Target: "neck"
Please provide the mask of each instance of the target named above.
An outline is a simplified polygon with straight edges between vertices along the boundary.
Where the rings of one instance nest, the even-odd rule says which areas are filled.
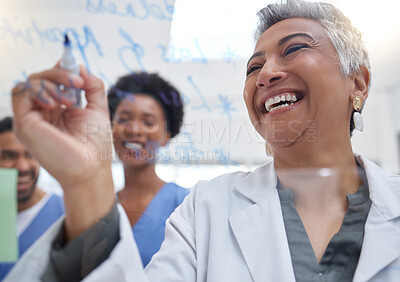
[[[33,206],[39,202],[44,196],[46,193],[42,190],[37,187],[36,186],[32,195],[27,201],[23,202],[18,202],[18,212],[24,211],[25,210]]]
[[[145,196],[149,194],[153,194],[157,193],[160,188],[166,183],[160,179],[157,175],[155,171],[155,164],[149,164],[139,168],[135,167],[124,167],[125,183],[124,189],[120,192],[120,196],[125,194],[130,195],[134,194],[138,196]]]
[[[348,131],[335,128],[330,129],[338,134],[333,134],[326,129],[316,128],[317,135],[304,136],[310,132],[306,131],[295,142],[286,142],[282,144],[278,143],[272,144],[276,164],[280,166],[280,168],[306,168],[315,167],[320,168],[338,166],[346,166],[350,163],[354,164],[354,159],[351,142]]]
[[[291,189],[293,194],[293,199],[296,206],[301,206],[314,207],[320,209],[326,209],[328,205],[338,207],[342,209],[347,207],[346,195],[350,193],[355,193],[362,184],[362,180],[359,175],[357,165],[352,150],[350,142],[346,145],[343,141],[340,145],[331,143],[331,146],[315,142],[301,148],[284,148],[281,152],[279,149],[275,151],[274,162],[277,175],[283,186]]]

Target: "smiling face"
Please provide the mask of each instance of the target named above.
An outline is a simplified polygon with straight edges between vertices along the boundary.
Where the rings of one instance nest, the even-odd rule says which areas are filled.
[[[119,158],[126,166],[137,167],[154,163],[156,155],[156,151],[158,147],[163,146],[169,141],[169,134],[166,129],[166,123],[163,111],[158,102],[153,98],[144,94],[132,94],[123,99],[119,104],[114,115],[114,122],[113,133],[115,150]]]
[[[35,190],[39,172],[39,165],[37,161],[33,159],[28,150],[18,139],[12,131],[0,133],[0,168],[13,168],[18,170],[18,174],[17,195],[19,203],[24,203],[30,200]]]
[[[258,40],[253,56],[249,60],[247,70],[247,76],[244,89],[244,97],[250,118],[256,129],[271,146],[274,151],[280,148],[310,141],[331,141],[342,138],[349,138],[349,123],[352,110],[351,103],[351,94],[354,89],[354,80],[352,76],[344,77],[341,73],[335,50],[326,34],[324,29],[317,21],[301,18],[290,18],[277,23],[265,31]]]

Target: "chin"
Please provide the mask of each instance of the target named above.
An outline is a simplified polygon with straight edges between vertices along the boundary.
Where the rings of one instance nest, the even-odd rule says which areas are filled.
[[[139,169],[144,168],[155,163],[151,160],[129,160],[131,161],[124,160],[123,162],[123,166],[126,168],[130,168]]]
[[[314,136],[310,136],[316,134],[315,130],[305,130],[309,127],[307,125],[305,128],[303,123],[298,121],[289,123],[282,121],[278,123],[266,124],[261,127],[258,127],[257,130],[262,137],[270,144],[275,144],[279,146],[287,146],[295,142],[300,142],[303,138],[308,139]]]
[[[18,203],[24,203],[30,200],[33,194],[34,190],[34,188],[30,188],[32,189],[22,191],[18,191],[17,195],[17,199]]]
[[[277,147],[275,148],[282,147],[288,147],[297,143],[300,143],[303,138],[302,139],[302,134],[301,134],[290,132],[274,131],[273,133],[265,134],[262,135],[264,140],[272,147]]]

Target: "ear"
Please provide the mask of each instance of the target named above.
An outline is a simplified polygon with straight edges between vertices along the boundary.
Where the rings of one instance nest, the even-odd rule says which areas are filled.
[[[354,74],[353,78],[354,86],[353,91],[350,98],[352,102],[355,97],[358,96],[362,96],[364,103],[366,99],[367,99],[369,90],[370,77],[368,69],[364,66],[361,66],[359,70]]]

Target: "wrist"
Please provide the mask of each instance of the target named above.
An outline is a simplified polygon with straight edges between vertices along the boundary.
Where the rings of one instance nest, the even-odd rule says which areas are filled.
[[[110,167],[107,169],[103,169],[103,171],[96,174],[97,177],[94,177],[78,184],[74,184],[74,187],[63,187],[64,192],[65,210],[66,217],[65,218],[66,237],[67,242],[73,239],[91,227],[107,214],[111,209],[115,201],[115,196],[112,175]]]

